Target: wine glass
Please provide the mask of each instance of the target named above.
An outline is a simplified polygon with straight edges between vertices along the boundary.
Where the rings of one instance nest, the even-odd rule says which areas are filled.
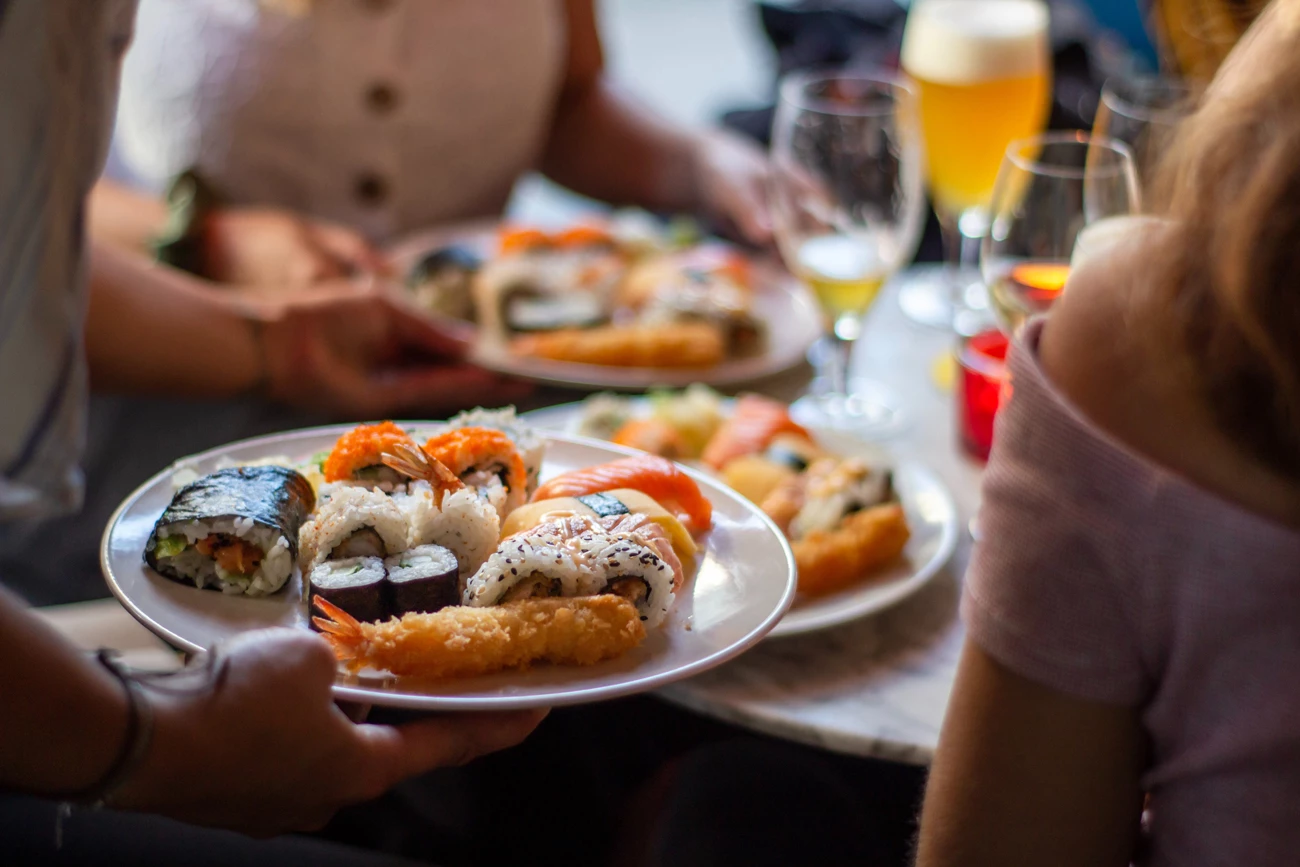
[[[942,231],[946,269],[912,275],[900,289],[899,304],[907,318],[929,326],[947,328],[954,326],[954,314],[966,305],[987,306],[980,295],[977,275],[963,268],[966,241],[981,239],[987,230],[989,201],[1007,143],[1044,131],[1051,106],[1052,73],[1047,4],[1038,0],[917,0],[911,4],[904,30],[900,62],[918,97],[918,115],[923,136],[927,182]]]
[[[913,256],[922,229],[924,213],[918,137],[915,130],[913,98],[908,87],[884,75],[850,72],[805,72],[784,78],[773,126],[771,192],[775,236],[785,264],[814,291],[827,322],[826,351],[819,353],[821,391],[797,403],[796,412],[810,421],[837,427],[850,427],[863,436],[882,436],[898,426],[902,415],[881,387],[871,383],[849,388],[848,369],[852,348],[862,331],[862,320],[888,278]]]
[[[1171,79],[1156,76],[1112,77],[1104,85],[1092,129],[1093,135],[1123,142],[1133,151],[1138,179],[1144,193],[1149,193],[1149,186],[1161,155],[1179,123],[1192,109],[1193,95],[1189,86]]]
[[[981,267],[1000,326],[1013,336],[1028,318],[1047,311],[1063,291],[1076,247],[1086,227],[1094,234],[1105,225],[1117,226],[1113,219],[1136,212],[1141,201],[1132,151],[1122,142],[1077,132],[1047,134],[1017,141],[1009,146],[994,190],[991,227],[981,246]]]

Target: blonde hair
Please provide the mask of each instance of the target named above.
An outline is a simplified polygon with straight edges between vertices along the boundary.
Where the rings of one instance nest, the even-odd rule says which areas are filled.
[[[1202,82],[1209,81],[1239,39],[1247,30],[1265,5],[1265,0],[1152,0],[1150,15],[1164,66],[1181,77]]]
[[[1168,242],[1167,255],[1156,259],[1160,284],[1168,289],[1174,321],[1221,427],[1267,465],[1300,479],[1300,27],[1296,26],[1300,0],[1278,0],[1274,13],[1258,23],[1269,28],[1265,46],[1243,43],[1230,84],[1212,86],[1200,108],[1185,121],[1164,159],[1157,185],[1157,198],[1178,228]]]

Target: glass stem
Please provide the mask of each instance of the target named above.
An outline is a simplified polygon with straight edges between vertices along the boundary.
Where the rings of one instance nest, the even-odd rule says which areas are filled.
[[[845,313],[835,319],[827,335],[828,349],[825,373],[831,394],[848,395],[849,371],[854,344],[861,331],[861,320],[857,315]]]
[[[961,213],[945,210],[938,214],[945,265],[954,279],[963,262],[963,253],[964,237],[960,229]]]

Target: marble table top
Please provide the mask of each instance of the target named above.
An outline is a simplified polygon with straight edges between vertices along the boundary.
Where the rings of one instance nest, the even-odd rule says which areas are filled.
[[[853,374],[886,384],[909,416],[904,430],[884,443],[896,456],[916,459],[930,466],[953,492],[964,532],[952,560],[923,590],[891,609],[840,627],[806,635],[767,640],[732,663],[661,691],[662,698],[708,715],[766,733],[846,753],[918,764],[927,763],[933,755],[952,685],[964,634],[957,612],[961,584],[972,542],[964,529],[977,509],[980,465],[962,455],[956,444],[951,394],[937,387],[931,373],[937,358],[953,345],[952,335],[910,323],[897,307],[896,290],[905,273],[888,288],[871,311],[853,363]],[[756,389],[789,400],[807,385],[806,370]]]

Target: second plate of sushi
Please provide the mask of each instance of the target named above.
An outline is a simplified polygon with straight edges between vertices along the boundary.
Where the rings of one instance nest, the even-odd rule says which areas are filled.
[[[177,647],[197,652],[237,633],[272,625],[316,630],[331,644],[340,661],[339,697],[374,704],[432,709],[518,708],[594,701],[654,688],[719,664],[760,640],[782,616],[794,595],[793,554],[769,517],[720,484],[662,457],[533,430],[507,410],[478,410],[443,423],[393,422],[304,430],[237,443],[188,459],[149,480],[119,508],[104,536],[103,563],[112,591],[140,621]]]
[[[682,391],[660,391],[643,398],[597,393],[583,402],[534,411],[526,417],[540,427],[591,437],[688,463],[722,481],[761,509],[790,540],[798,571],[798,594],[791,609],[772,633],[772,638],[829,628],[880,611],[914,594],[939,571],[955,551],[959,524],[952,496],[929,468],[911,461],[899,462],[877,447],[839,431],[810,429],[793,421],[784,403],[754,393],[726,399],[706,386],[695,384]]]
[[[481,336],[474,360],[487,368],[526,378],[568,386],[630,390],[703,381],[718,385],[738,384],[769,376],[802,363],[808,347],[821,333],[820,313],[805,291],[775,263],[754,258],[722,242],[674,233],[647,215],[631,212],[550,232],[531,226],[473,225],[430,233],[398,245],[391,255],[415,303],[434,314],[475,322]]]

